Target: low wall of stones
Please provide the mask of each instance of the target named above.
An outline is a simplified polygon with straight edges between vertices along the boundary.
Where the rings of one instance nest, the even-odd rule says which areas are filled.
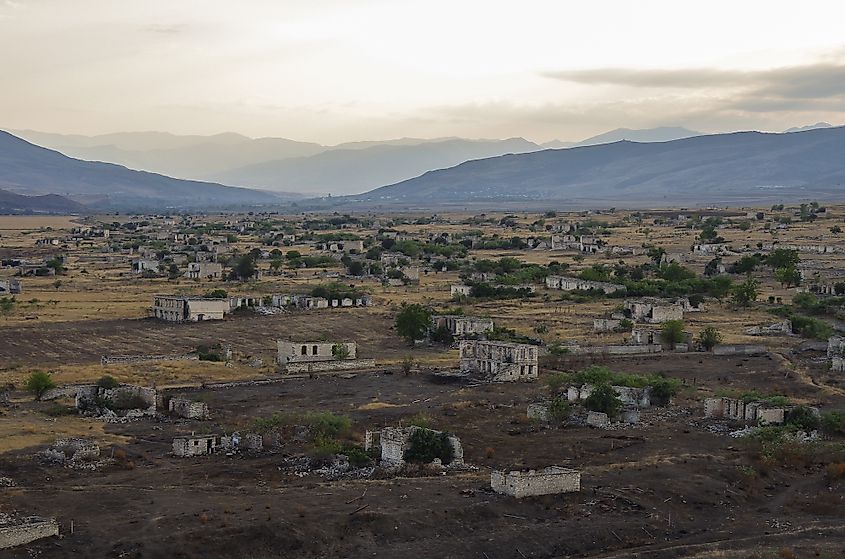
[[[722,356],[739,355],[763,355],[768,353],[768,348],[763,345],[728,344],[721,344],[714,347],[712,351],[714,355]]]
[[[60,535],[57,520],[39,517],[28,517],[18,519],[4,524],[0,524],[0,549],[4,549],[26,544],[42,538]]]
[[[644,354],[659,353],[663,351],[662,345],[656,344],[647,344],[645,345],[617,345],[586,347],[580,347],[573,352],[576,354],[599,355],[607,354],[608,355],[627,355]]]
[[[580,491],[580,472],[567,468],[553,466],[540,471],[511,471],[507,472],[494,470],[491,474],[491,486],[494,491],[518,498],[532,496]]]
[[[351,359],[349,360],[338,360],[319,362],[288,363],[284,368],[286,372],[290,374],[320,372],[368,369],[376,367],[374,359]]]
[[[101,356],[101,365],[151,362],[177,361],[186,360],[198,360],[198,355],[194,354],[184,354],[180,355],[123,355]]]

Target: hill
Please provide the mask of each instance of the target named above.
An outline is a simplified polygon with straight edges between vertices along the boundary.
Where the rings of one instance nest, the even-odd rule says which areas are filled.
[[[51,194],[40,196],[26,196],[12,193],[4,190],[0,190],[0,214],[32,214],[36,213],[53,214],[74,214],[86,212],[86,208],[82,205],[62,196]]]
[[[521,138],[514,138],[505,140],[477,140],[451,139],[408,145],[390,143],[355,149],[337,149],[309,157],[266,162],[214,175],[216,179],[222,182],[260,188],[315,194],[346,194],[363,192],[375,185],[384,185],[417,176],[429,170],[452,166],[470,160],[511,153],[523,153],[541,150],[540,146]]]
[[[279,197],[267,193],[203,182],[181,180],[157,174],[131,170],[115,164],[76,160],[51,150],[34,145],[8,133],[0,131],[0,189],[25,196],[58,194],[89,206],[103,209],[190,208],[198,209],[279,203]]]
[[[550,201],[573,206],[605,205],[630,207],[651,205],[764,203],[813,197],[823,200],[845,200],[845,156],[845,126],[784,134],[749,132],[702,136],[659,143],[638,143],[626,141],[600,145],[504,156],[468,162],[451,168],[435,171],[349,199],[346,203],[418,205],[427,207],[471,203],[503,208],[516,202],[538,206]]]

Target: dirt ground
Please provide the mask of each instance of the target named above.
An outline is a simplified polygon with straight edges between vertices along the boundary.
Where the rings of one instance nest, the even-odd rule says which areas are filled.
[[[27,546],[42,557],[405,557],[479,557],[483,558],[624,557],[773,557],[785,547],[803,557],[841,557],[845,552],[845,487],[828,484],[819,465],[761,468],[741,441],[706,431],[700,399],[721,389],[785,391],[807,400],[842,407],[845,398],[826,394],[771,357],[709,359],[678,355],[659,358],[623,358],[609,363],[615,370],[670,373],[685,380],[685,387],[672,406],[643,412],[643,425],[613,432],[582,427],[543,429],[525,420],[526,405],[545,394],[544,383],[462,386],[438,383],[426,374],[361,373],[351,378],[328,375],[259,386],[181,391],[206,402],[214,413],[211,421],[143,421],[105,426],[107,435],[118,437],[133,466],[113,465],[92,473],[39,465],[31,456],[38,446],[0,455],[0,474],[15,479],[17,487],[0,490],[5,507],[50,516],[59,510],[63,536]],[[169,455],[172,437],[192,432],[230,432],[277,411],[299,412],[320,410],[350,415],[357,438],[366,430],[396,424],[420,413],[431,417],[434,427],[455,433],[463,442],[466,462],[479,468],[469,472],[394,479],[327,481],[314,474],[299,476],[279,467],[292,447],[253,457],[220,455],[182,460]],[[492,468],[541,468],[552,463],[582,470],[582,492],[518,500],[490,492],[488,479]],[[16,549],[0,556],[30,558],[30,550]],[[22,401],[12,415],[35,405]]]

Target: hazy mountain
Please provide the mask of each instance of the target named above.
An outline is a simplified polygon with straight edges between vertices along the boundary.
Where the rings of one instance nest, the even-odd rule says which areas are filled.
[[[542,147],[548,149],[560,149],[572,147],[576,146],[578,142],[572,142],[557,140],[554,140],[541,144]]]
[[[636,142],[662,142],[702,135],[701,133],[681,127],[658,127],[647,129],[636,129],[620,128],[597,135],[578,142],[570,142],[558,140],[543,143],[542,147],[549,149],[558,149],[582,146],[586,146],[610,143],[626,140]]]
[[[86,211],[85,207],[69,199],[55,194],[51,194],[40,196],[26,196],[12,193],[4,190],[0,190],[0,214],[26,214],[39,213],[62,214],[80,213]]]
[[[793,127],[786,130],[783,132],[788,133],[799,132],[824,128],[830,128],[834,126],[826,122],[818,122],[818,123],[801,127]]]
[[[625,140],[635,142],[664,142],[679,139],[687,138],[701,135],[701,133],[681,127],[659,127],[647,129],[635,129],[619,128],[584,140],[577,143],[576,146],[586,146],[611,143]]]
[[[377,189],[364,195],[345,199],[343,203],[384,204],[405,204],[423,206],[468,203],[484,204],[490,207],[506,207],[515,203],[526,203],[538,206],[550,201],[572,206],[597,205],[625,206],[765,202],[811,197],[823,200],[845,199],[845,126],[785,134],[750,132],[701,136],[659,143],[624,142],[497,157],[464,163],[452,168],[429,172],[420,177]]]
[[[363,192],[375,185],[388,184],[420,175],[429,170],[452,166],[470,160],[511,153],[523,153],[540,150],[540,146],[521,138],[513,138],[506,140],[472,140],[456,139],[426,142],[413,145],[377,145],[360,149],[335,149],[310,157],[289,159],[258,164],[213,175],[214,179],[225,183],[276,190],[316,194],[346,194]]]
[[[363,192],[375,185],[388,184],[416,176],[426,171],[451,166],[471,159],[542,149],[537,145],[521,139],[501,140],[468,140],[457,138],[438,138],[434,139],[404,138],[390,140],[350,142],[331,147],[281,138],[252,138],[232,133],[225,133],[212,136],[178,135],[160,132],[118,133],[94,136],[52,134],[26,130],[15,133],[31,142],[79,159],[114,163],[132,169],[149,171],[179,178],[259,187],[263,189],[297,191],[311,194]]]
[[[195,179],[206,179],[216,173],[264,161],[311,155],[325,151],[325,147],[315,143],[299,142],[282,138],[264,138],[254,139],[234,133],[227,133],[210,136],[182,136],[158,132],[119,133],[90,137],[86,136],[53,134],[30,131],[15,133],[33,143],[56,150],[71,157],[91,161],[101,161],[119,164],[132,169],[149,171],[180,178]]]
[[[171,207],[188,208],[225,207],[277,203],[281,198],[268,193],[204,182],[180,180],[157,174],[130,170],[116,164],[83,161],[71,158],[55,151],[37,146],[8,133],[0,131],[0,188],[16,194],[29,195],[61,194],[83,204],[103,208],[156,208]]]

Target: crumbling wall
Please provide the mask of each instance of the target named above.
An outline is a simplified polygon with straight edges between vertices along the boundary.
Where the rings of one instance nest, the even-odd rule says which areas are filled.
[[[511,471],[507,472],[495,470],[491,473],[491,488],[498,493],[509,495],[518,498],[533,496],[580,491],[580,474],[577,470],[556,466],[551,466],[539,471],[532,470],[526,471]]]
[[[6,515],[0,515],[0,550],[27,544],[43,538],[59,535],[59,527],[56,519],[33,516],[31,517],[13,518]]]
[[[375,360],[370,358],[354,359],[314,362],[287,363],[284,367],[286,372],[290,374],[318,372],[327,372],[349,370],[371,369],[376,366]]]
[[[714,355],[724,356],[737,355],[763,355],[768,352],[768,348],[763,345],[741,344],[720,344],[715,346],[712,351]]]
[[[195,401],[182,397],[174,397],[169,400],[168,407],[170,413],[182,418],[203,420],[209,418],[209,412],[207,404],[199,401]]]
[[[101,365],[150,362],[174,361],[185,360],[197,360],[200,358],[195,354],[181,354],[177,355],[105,355],[101,357]]]

